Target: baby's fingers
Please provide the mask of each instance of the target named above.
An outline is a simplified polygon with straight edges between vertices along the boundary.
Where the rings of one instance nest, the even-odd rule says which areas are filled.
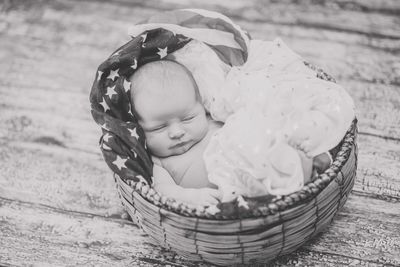
[[[219,203],[218,199],[215,198],[210,196],[209,198],[205,199],[204,203],[206,204],[204,205],[217,205]]]
[[[215,198],[219,200],[222,198],[222,194],[220,190],[206,188],[206,190],[205,188],[206,193]]]
[[[215,205],[219,203],[219,194],[218,190],[212,189],[202,189],[201,191],[200,202],[204,205]]]

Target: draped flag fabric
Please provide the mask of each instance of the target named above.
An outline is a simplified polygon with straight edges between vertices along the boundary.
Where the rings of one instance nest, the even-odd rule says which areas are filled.
[[[249,40],[249,36],[228,18],[218,13],[204,10],[185,9],[171,11],[156,15],[143,22],[136,25],[130,29],[131,40],[118,49],[98,67],[95,79],[91,89],[90,98],[92,115],[95,121],[101,128],[103,133],[100,139],[100,146],[104,159],[111,170],[117,174],[126,181],[152,183],[152,163],[150,153],[147,148],[144,133],[138,122],[134,107],[130,99],[130,89],[131,85],[130,78],[138,68],[147,63],[165,58],[168,54],[180,49],[193,39],[201,41],[210,46],[223,61],[231,66],[243,64],[247,58],[247,47]]]

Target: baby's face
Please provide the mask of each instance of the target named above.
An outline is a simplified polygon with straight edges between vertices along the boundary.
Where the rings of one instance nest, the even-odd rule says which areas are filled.
[[[188,79],[176,80],[165,85],[155,83],[154,86],[172,86],[172,88],[165,88],[165,90],[157,90],[154,92],[143,92],[135,96],[134,102],[136,111],[139,116],[139,123],[144,130],[148,147],[153,155],[160,157],[165,157],[182,154],[189,150],[193,146],[204,138],[208,130],[208,123],[203,105],[197,100],[193,83]]]

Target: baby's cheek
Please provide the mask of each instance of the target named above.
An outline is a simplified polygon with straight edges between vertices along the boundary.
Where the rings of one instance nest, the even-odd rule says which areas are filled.
[[[157,136],[154,136],[154,134],[147,134],[145,135],[146,139],[146,143],[147,145],[150,149],[155,147],[156,145],[157,147]]]
[[[159,133],[152,133],[146,135],[146,140],[147,146],[150,150],[151,151],[156,153],[162,151],[168,144],[167,139],[166,141],[165,136]]]

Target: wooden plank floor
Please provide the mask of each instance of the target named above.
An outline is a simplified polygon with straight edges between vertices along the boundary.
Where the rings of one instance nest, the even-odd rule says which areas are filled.
[[[296,252],[273,261],[270,266],[400,266],[400,2],[395,0],[374,0],[294,1],[241,0],[201,1],[186,0],[140,1],[117,0],[109,1],[0,1],[0,266],[199,266],[158,247],[139,229],[125,218],[110,171],[103,161],[98,146],[100,131],[91,119],[88,96],[97,66],[115,49],[128,40],[127,27],[154,13],[168,9],[193,7],[213,9],[227,14],[256,38],[269,40],[279,36],[293,49],[313,63],[322,67],[346,87],[356,103],[359,122],[359,165],[356,183],[347,203],[329,228]]]

